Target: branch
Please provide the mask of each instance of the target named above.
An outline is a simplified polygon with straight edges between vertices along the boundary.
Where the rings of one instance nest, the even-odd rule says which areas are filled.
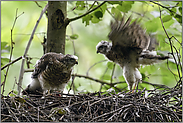
[[[118,82],[112,83],[108,83],[104,81],[93,78],[88,76],[76,74],[72,74],[72,76],[79,77],[80,79],[80,77],[94,81],[99,83],[103,85],[104,84],[108,85],[115,88],[116,89],[120,91],[123,90],[114,86],[114,85],[123,83],[127,83],[125,82]]]
[[[75,45],[74,40],[70,38],[71,41],[73,46],[74,53],[72,54],[76,55]],[[72,25],[70,23],[70,26],[71,30],[73,36],[74,34],[74,33]]]
[[[88,75],[88,74],[91,68],[95,66],[96,64],[107,61],[108,60],[104,60],[100,61],[96,63],[95,63],[87,70],[86,75],[87,77]]]
[[[97,1],[94,1],[94,2],[88,10],[88,11],[91,10],[94,5]]]
[[[39,3],[37,1],[34,1],[38,7],[42,8],[41,4],[40,6]]]
[[[108,83],[94,78],[88,76],[76,74],[72,74],[72,76],[75,76],[80,78],[80,77],[91,80],[98,82],[98,83],[110,85],[114,86],[114,83]]]
[[[125,81],[112,83],[108,83],[104,81],[93,78],[88,76],[76,74],[72,74],[72,76],[75,76],[80,78],[81,77],[85,78],[86,79],[92,80],[102,84],[113,85],[124,83],[127,83]]]
[[[178,75],[174,74],[174,72],[170,69],[168,59],[167,61],[167,65],[168,69],[173,75],[176,81],[177,81],[177,80],[176,76]]]
[[[110,83],[112,84],[114,72],[116,64],[115,65],[114,63],[113,68],[111,76],[111,80]]]
[[[20,17],[23,13],[24,15],[24,12],[21,14],[17,16],[18,10],[17,8],[16,10],[16,14],[15,18],[11,31],[11,44],[10,55],[9,64],[11,61],[12,56],[13,52],[15,42],[14,44],[13,39],[13,35],[12,37],[13,33],[12,35],[15,25],[15,24],[19,16]],[[3,94],[5,90],[4,91],[5,87],[5,84],[7,76],[9,69],[10,66],[9,65],[6,71],[4,80],[1,85],[2,86],[3,84],[3,89],[2,94]]]
[[[143,83],[151,85],[154,87],[154,86],[163,88],[167,88],[171,89],[167,86],[162,84],[155,84],[142,80]]]
[[[172,13],[176,13],[168,8],[174,8],[172,7],[167,7],[153,1],[149,1],[159,6],[161,6],[161,7],[166,9]],[[175,5],[174,7],[176,7]]]
[[[178,73],[179,77],[180,79],[181,77],[179,69],[179,66],[175,57],[173,53],[173,47],[171,39],[168,34],[164,26],[161,16],[161,11],[159,6],[160,16],[160,18],[163,29],[169,41],[171,50],[171,54],[173,57],[175,61]]]
[[[109,14],[115,19],[115,16],[107,9],[109,8],[106,9]]]
[[[22,56],[19,57],[11,62],[10,62],[1,68],[1,70],[5,69],[5,68],[14,63],[20,60],[21,58],[22,60]]]
[[[23,76],[24,72],[24,68],[25,58],[29,49],[31,43],[36,30],[38,25],[40,21],[48,6],[48,4],[47,4],[42,11],[38,20],[37,21],[37,22],[33,30],[30,38],[24,53],[22,60],[21,68],[20,71],[18,83],[19,84],[18,89],[18,95],[20,95],[21,90],[20,86],[22,85]]]
[[[99,5],[92,9],[93,10],[88,11],[85,13],[77,17],[72,18],[68,19],[68,21],[69,23],[76,20],[81,18],[94,11],[100,7],[107,2],[105,1],[103,2]]]
[[[33,72],[35,70],[33,69],[24,69],[24,72]]]
[[[106,68],[103,75],[102,75],[101,79],[103,80],[104,76],[106,73],[108,69],[108,67],[106,67]],[[101,84],[99,92],[100,91],[101,91],[103,84]]]

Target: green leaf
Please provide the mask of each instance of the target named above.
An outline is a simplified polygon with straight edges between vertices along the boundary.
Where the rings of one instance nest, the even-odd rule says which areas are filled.
[[[9,52],[10,51],[10,47],[8,43],[6,42],[1,42],[1,53],[5,52]]]
[[[159,17],[156,18],[152,19],[154,20],[146,21],[148,22],[144,23],[144,27],[146,27],[148,33],[149,32],[156,32],[158,29],[159,27],[160,29],[161,25]]]
[[[58,111],[59,114],[63,115],[67,113],[67,112],[64,108],[60,108]]]
[[[1,50],[1,53],[9,53],[9,50]]]
[[[142,77],[142,80],[145,80],[146,76],[144,73],[141,73]]]
[[[98,19],[103,17],[103,13],[100,11],[96,11],[94,14]]]
[[[104,4],[98,9],[101,10],[102,10],[103,14],[104,14],[107,8],[107,6],[108,5]]]
[[[177,14],[174,16],[179,23],[182,24],[182,16],[178,14]]]
[[[85,9],[85,5],[84,1],[77,1],[76,4],[76,9],[79,10],[84,10]]]
[[[109,75],[104,75],[103,78],[103,80],[111,80],[111,76]],[[102,78],[101,77],[101,79],[102,79]]]
[[[113,69],[113,64],[115,63],[109,62],[108,61],[107,66],[109,69]]]
[[[132,7],[132,4],[134,4],[134,1],[123,1],[122,3],[122,7],[121,5],[116,6],[118,7],[116,8],[123,12],[127,13]]]
[[[163,16],[162,20],[164,23],[172,19],[172,16],[168,15],[164,17]]]
[[[176,12],[176,8],[171,8],[173,9],[169,9],[173,12],[168,12],[172,15],[174,15]]]
[[[182,1],[179,1],[177,5],[177,6],[182,7]],[[173,1],[176,2],[178,1]]]
[[[137,2],[146,3],[146,5],[148,1],[139,1]]]
[[[118,18],[122,18],[121,12],[116,8],[112,7],[111,11],[112,15],[113,13],[115,17]]]
[[[182,15],[182,7],[179,7],[178,9],[181,15]]]
[[[117,4],[122,5],[122,1],[107,1],[108,3],[114,5],[112,4]]]
[[[1,42],[1,49],[4,49],[7,45],[9,43],[5,42]]]
[[[77,39],[79,36],[76,34],[74,34],[69,37],[72,39]]]
[[[95,10],[96,11],[100,11],[104,14],[107,8],[107,6],[108,5],[104,4],[102,6]],[[97,7],[97,5],[95,5],[91,8],[93,8]],[[91,6],[91,5],[90,4],[90,6]]]
[[[93,3],[91,4],[89,4],[89,8],[91,8],[92,9],[96,7],[97,7],[97,5],[93,5]],[[91,7],[92,5],[92,8]]]
[[[124,77],[123,76],[119,76],[118,79],[121,81],[125,81]]]
[[[58,113],[59,114],[63,115],[67,113],[67,110],[63,109],[65,108],[59,107],[55,107],[51,109],[49,114],[48,117],[54,119],[56,114]]]
[[[1,55],[1,65],[3,65],[9,62],[9,58],[3,58]]]
[[[97,17],[93,16],[91,20],[92,23],[98,23],[100,21]]]
[[[89,13],[89,15],[87,15],[83,17],[82,18],[82,23],[86,22],[84,23],[86,23],[85,26],[89,25],[89,21],[90,21],[92,17]]]

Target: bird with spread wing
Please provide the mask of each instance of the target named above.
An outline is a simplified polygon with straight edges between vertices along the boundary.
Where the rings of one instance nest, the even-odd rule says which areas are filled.
[[[131,90],[134,84],[134,89],[137,83],[142,81],[142,76],[139,70],[140,65],[149,65],[155,63],[157,63],[161,61],[170,58],[167,56],[163,56],[157,55],[156,51],[154,51],[155,47],[155,40],[154,38],[149,36],[136,20],[132,22],[131,21],[131,17],[128,18],[126,22],[124,17],[123,16],[121,20],[117,19],[115,21],[111,21],[111,26],[110,24],[111,29],[110,33],[108,35],[109,40],[113,41],[112,42],[102,41],[97,44],[96,48],[98,53],[105,55],[108,59],[120,65],[123,70],[123,75],[128,85],[128,89]]]
[[[45,96],[46,90],[56,90],[63,91],[67,83],[70,79],[72,70],[72,67],[76,64],[78,64],[77,59],[78,59],[77,56],[71,55],[70,54],[64,55],[62,53],[58,53],[51,52],[44,54],[37,62],[34,70],[31,77],[32,79],[32,81],[22,92],[23,95],[28,94],[38,94],[38,92],[43,92],[44,97]]]

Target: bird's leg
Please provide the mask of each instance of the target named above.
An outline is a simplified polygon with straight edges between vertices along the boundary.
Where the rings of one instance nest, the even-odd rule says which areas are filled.
[[[46,90],[43,90],[43,97],[41,98],[45,98],[46,96]],[[52,94],[50,94],[50,89],[47,90],[48,92],[47,96]]]
[[[54,95],[57,96],[61,97],[62,95],[62,90],[59,89],[55,92],[58,92]]]
[[[64,90],[59,90],[59,94],[60,92],[59,96],[62,97],[63,91]]]
[[[46,90],[43,90],[43,94],[42,98],[44,99],[46,95]]]
[[[136,81],[134,85],[134,87],[132,93],[133,93],[138,83],[142,81],[142,76],[140,72],[136,67],[135,69],[135,73],[134,71],[135,75]]]
[[[48,94],[46,95],[51,95],[50,90],[49,88],[48,90]]]
[[[132,91],[133,94],[136,87],[136,82]]]
[[[128,88],[131,92],[132,90],[133,84],[129,82],[127,82],[128,86]]]
[[[131,92],[134,82],[135,84],[136,77],[135,79],[135,74],[133,73],[135,73],[134,69],[135,71],[134,67],[129,64],[125,64],[127,65],[124,65],[123,70],[123,75],[125,79],[125,81],[126,81],[128,85],[128,88]]]

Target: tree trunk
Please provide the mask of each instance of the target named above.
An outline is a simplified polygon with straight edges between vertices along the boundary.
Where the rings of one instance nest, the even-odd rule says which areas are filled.
[[[48,4],[48,25],[47,34],[46,49],[45,53],[49,52],[53,52],[65,54],[65,45],[66,27],[67,25],[65,20],[66,20],[67,13],[66,9],[67,3],[66,1],[49,1]]]

